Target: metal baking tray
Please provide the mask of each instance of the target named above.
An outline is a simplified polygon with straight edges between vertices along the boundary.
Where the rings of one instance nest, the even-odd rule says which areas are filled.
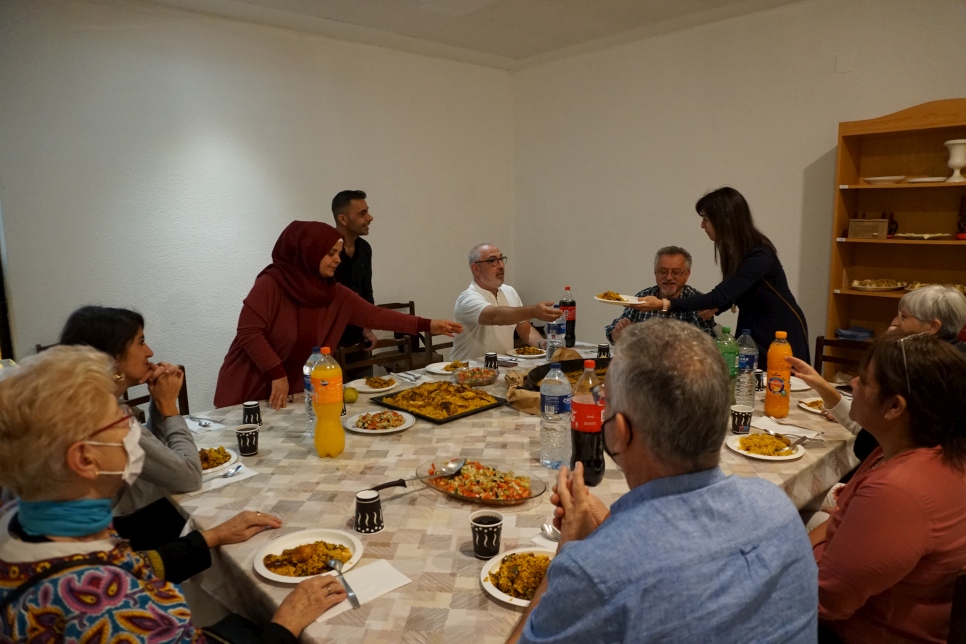
[[[369,401],[381,406],[394,410],[408,413],[420,419],[439,425],[448,423],[480,413],[501,407],[507,403],[506,399],[495,396],[496,402],[489,405],[468,411],[442,419],[435,418],[386,402],[386,398],[394,396],[406,390],[401,390],[370,398]]]

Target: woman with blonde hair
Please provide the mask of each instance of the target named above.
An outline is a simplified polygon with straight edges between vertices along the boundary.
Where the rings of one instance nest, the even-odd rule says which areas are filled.
[[[203,632],[194,626],[178,582],[210,566],[209,548],[244,541],[260,531],[281,526],[279,518],[249,510],[210,530],[196,531],[174,543],[148,552],[136,552],[114,527],[110,500],[139,477],[145,455],[139,444],[141,425],[118,404],[113,381],[114,365],[110,357],[87,347],[56,347],[24,360],[18,368],[2,370],[0,387],[0,485],[14,492],[18,500],[0,509],[0,641],[33,641],[43,634],[50,641],[77,641],[96,635],[98,641],[132,640],[158,642],[207,641]],[[318,576],[299,584],[280,606],[271,623],[261,634],[259,642],[294,642],[303,629],[326,610],[345,598],[344,589],[331,577]]]

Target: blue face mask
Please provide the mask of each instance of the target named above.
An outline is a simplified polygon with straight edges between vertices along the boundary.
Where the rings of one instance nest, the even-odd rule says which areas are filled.
[[[23,529],[28,535],[37,536],[79,537],[94,534],[108,527],[112,522],[111,499],[78,499],[70,501],[43,501],[33,502],[18,500],[18,519]]]

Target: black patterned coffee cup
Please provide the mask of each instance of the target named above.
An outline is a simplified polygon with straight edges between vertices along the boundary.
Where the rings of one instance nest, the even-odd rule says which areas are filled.
[[[762,392],[765,390],[765,386],[764,371],[760,369],[756,369],[754,372],[755,378],[755,392]]]
[[[258,454],[258,442],[259,426],[256,424],[245,424],[236,427],[235,431],[239,449],[240,455],[245,456],[253,456]]]
[[[494,352],[486,352],[484,358],[484,366],[487,368],[496,369],[499,367],[497,354]]]
[[[260,410],[260,406],[258,401],[248,401],[243,404],[243,417],[242,419],[244,424],[254,424],[260,426],[262,425],[262,420]]]
[[[607,343],[599,343],[597,351],[597,359],[609,359],[611,356],[610,345]]]
[[[364,490],[356,493],[354,531],[364,534],[371,534],[381,531],[384,527],[383,516],[379,492],[375,490]]]
[[[750,425],[753,412],[753,408],[749,406],[739,405],[734,405],[730,407],[731,413],[731,431],[735,434],[748,434],[750,431]]]
[[[502,525],[504,517],[501,513],[489,510],[481,510],[470,515],[474,554],[477,558],[487,560],[497,556],[500,551]]]

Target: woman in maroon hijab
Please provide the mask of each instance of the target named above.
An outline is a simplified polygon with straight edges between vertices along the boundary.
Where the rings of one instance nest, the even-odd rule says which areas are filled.
[[[376,307],[333,280],[343,242],[337,230],[324,223],[295,221],[288,225],[277,241],[272,253],[273,262],[259,274],[251,291],[243,303],[236,334],[219,373],[214,402],[218,408],[246,401],[268,399],[273,409],[284,407],[288,394],[303,391],[302,368],[314,346],[336,347],[346,325],[411,334],[428,331],[436,335],[451,335],[463,331],[460,324],[444,320],[430,320]]]

